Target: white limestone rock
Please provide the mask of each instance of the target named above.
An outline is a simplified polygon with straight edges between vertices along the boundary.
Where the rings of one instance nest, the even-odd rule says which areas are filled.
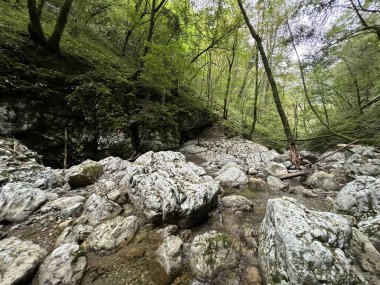
[[[82,279],[87,264],[87,260],[82,249],[76,244],[64,244],[53,250],[40,266],[36,275],[33,281],[33,285],[79,285]]]
[[[234,212],[238,211],[241,212],[249,212],[253,210],[253,205],[252,201],[251,201],[245,197],[237,195],[231,195],[222,198],[222,205],[224,209]]]
[[[269,175],[277,177],[278,176],[286,175],[288,172],[285,166],[282,164],[274,162],[270,162],[265,166],[264,173],[265,174],[269,176]]]
[[[353,261],[347,253],[352,235],[349,222],[343,217],[333,213],[312,211],[307,209],[295,199],[287,197],[268,200],[266,214],[260,228],[259,245],[259,261],[266,284],[321,284],[321,282],[325,284],[365,284],[365,280],[360,270],[352,265]]]
[[[86,221],[91,225],[97,225],[105,221],[113,218],[117,216],[121,213],[122,209],[119,205],[109,200],[105,197],[100,196],[96,194],[92,194],[85,203],[83,213],[81,218]]]
[[[33,276],[33,275],[44,258],[47,254],[47,251],[31,241],[23,241],[15,237],[12,237],[0,240],[0,284],[5,285],[16,285],[27,284]]]
[[[166,236],[164,242],[160,246],[155,253],[157,259],[169,277],[170,280],[172,280],[180,273],[182,266],[183,259],[182,254],[182,250],[183,244],[182,240],[178,237],[174,236]]]
[[[373,216],[380,214],[380,178],[376,178],[368,176],[359,176],[353,181],[344,186],[338,194],[335,201],[335,208],[339,211],[343,213],[355,216],[359,221],[361,221]]]
[[[96,251],[106,250],[107,251],[114,249],[121,243],[124,241],[130,242],[133,239],[138,228],[138,221],[136,216],[123,217],[119,216],[96,227],[87,239],[87,243],[90,248]]]
[[[195,277],[203,281],[209,281],[216,277],[220,272],[238,267],[239,259],[239,255],[233,246],[230,238],[223,234],[215,231],[211,231],[195,237],[191,245],[189,261],[191,270]]]
[[[41,213],[56,212],[58,212],[65,217],[68,217],[78,215],[81,213],[85,199],[83,196],[74,196],[72,197],[65,197],[59,198],[50,202],[46,203],[40,210]]]
[[[58,238],[55,244],[56,246],[57,247],[63,244],[69,243],[73,244],[74,243],[79,243],[83,241],[92,233],[93,229],[93,227],[87,225],[83,225],[79,224],[80,225],[72,226],[68,226],[63,230],[61,234]]]
[[[29,183],[17,182],[15,183],[9,183],[4,186],[0,189],[0,221],[5,221],[20,222],[26,219],[43,204],[48,200],[48,198],[45,192],[37,188],[32,187]]]
[[[230,166],[223,171],[223,167],[222,170],[218,173],[220,173],[216,178],[215,176],[215,180],[220,181],[221,185],[233,187],[237,187],[248,184],[248,178],[246,174],[238,167],[234,166]]]
[[[186,161],[184,155],[180,153],[169,151],[155,153],[150,151],[141,156],[125,171],[126,175],[121,182],[128,188],[129,197],[134,206],[142,210],[149,221],[157,224],[164,222],[177,223],[181,228],[188,227],[200,222],[205,218],[215,205],[219,191],[219,183],[215,181],[210,177],[205,175],[204,169]]]
[[[337,191],[341,188],[335,180],[334,175],[321,171],[319,171],[314,173],[307,178],[306,184],[307,184],[315,188],[319,188],[323,189],[327,191]]]

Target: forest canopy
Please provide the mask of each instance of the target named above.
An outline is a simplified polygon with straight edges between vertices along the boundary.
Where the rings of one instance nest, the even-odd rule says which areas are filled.
[[[163,94],[163,105],[167,96],[176,96],[182,93],[188,93],[221,117],[231,130],[248,138],[265,137],[279,148],[286,141],[302,141],[314,146],[320,145],[320,138],[329,143],[358,141],[379,145],[380,122],[379,113],[380,89],[380,1],[346,0],[313,0],[303,1],[281,0],[248,1],[232,0],[87,0],[83,1],[63,0],[3,1],[12,3],[16,8],[28,11],[29,18],[28,31],[31,39],[53,54],[61,54],[60,42],[69,38],[74,42],[84,35],[91,35],[92,39],[109,48],[127,66],[120,72],[129,80],[135,80]]]

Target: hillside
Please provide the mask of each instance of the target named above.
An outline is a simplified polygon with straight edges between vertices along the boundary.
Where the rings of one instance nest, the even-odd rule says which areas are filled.
[[[144,152],[150,150],[163,150],[175,147],[182,141],[193,137],[205,128],[211,125],[214,119],[207,109],[193,99],[191,91],[185,87],[174,94],[164,94],[155,88],[128,79],[133,69],[124,57],[90,30],[75,35],[75,25],[70,23],[63,38],[60,55],[51,55],[30,40],[26,30],[28,15],[25,6],[11,6],[7,3],[0,1],[0,11],[8,11],[3,13],[0,22],[0,136],[13,136],[42,155],[46,164],[59,167],[63,166],[65,144],[67,144],[68,164],[71,165],[89,158],[97,159],[114,154],[128,159],[134,152]],[[48,20],[54,16],[47,10],[44,24],[49,30],[53,23]]]

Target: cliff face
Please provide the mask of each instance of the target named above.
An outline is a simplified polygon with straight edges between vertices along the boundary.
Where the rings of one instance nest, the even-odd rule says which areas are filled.
[[[212,125],[213,119],[209,112],[186,95],[164,95],[146,86],[97,71],[85,61],[68,57],[62,58],[26,53],[36,47],[31,45],[23,46],[21,50],[15,51],[5,45],[0,47],[3,52],[0,58],[0,136],[13,137],[21,140],[25,145],[43,155],[45,164],[62,167],[65,141],[67,144],[69,166],[87,158],[98,159],[111,155],[128,158],[136,151],[140,152],[166,150],[176,147],[182,141],[193,137],[206,127]],[[67,130],[67,140],[64,138]]]

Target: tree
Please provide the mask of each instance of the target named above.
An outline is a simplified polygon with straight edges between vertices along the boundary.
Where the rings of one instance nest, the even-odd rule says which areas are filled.
[[[37,44],[45,46],[46,42],[46,38],[42,27],[40,17],[41,19],[42,9],[43,5],[45,1],[41,1],[38,8],[37,9],[36,0],[28,0],[27,3],[29,14],[30,22],[28,25],[28,31],[31,39],[37,43]]]
[[[48,40],[46,44],[46,47],[50,53],[56,54],[60,52],[60,43],[63,32],[65,28],[68,16],[73,0],[66,0],[61,7],[56,23],[54,30],[52,34]]]
[[[60,9],[58,18],[57,18],[54,30],[50,37],[46,39],[41,23],[41,18],[43,7],[45,3],[45,0],[41,0],[37,8],[36,0],[27,0],[28,7],[30,23],[28,25],[28,31],[31,39],[40,45],[45,47],[50,53],[54,54],[58,54],[60,51],[60,44],[61,40],[66,24],[67,20],[73,0],[66,0],[63,4]]]
[[[299,169],[301,162],[300,157],[299,150],[297,146],[285,112],[282,106],[276,82],[274,77],[263,45],[262,40],[250,22],[250,21],[241,0],[237,0],[241,12],[250,32],[256,43],[263,63],[266,74],[272,90],[272,93],[278,113],[280,117],[290,152],[291,160],[294,165]]]

